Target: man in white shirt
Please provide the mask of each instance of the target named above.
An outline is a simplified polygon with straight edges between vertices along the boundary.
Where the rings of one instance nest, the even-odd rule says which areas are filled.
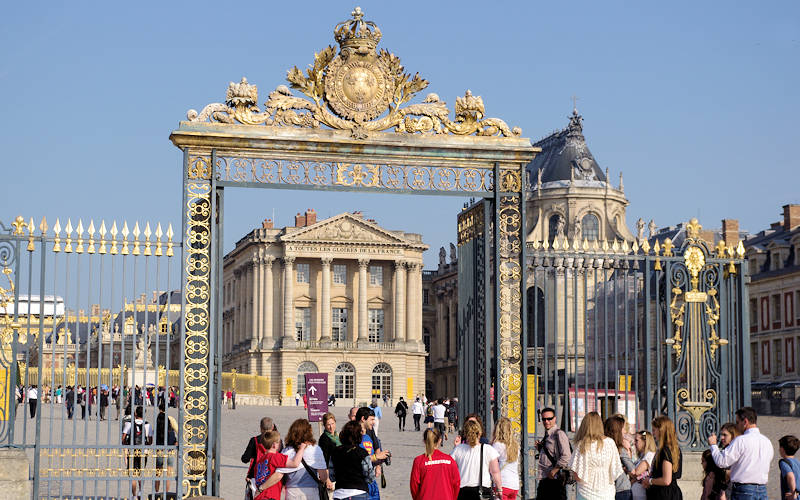
[[[418,397],[417,397],[411,408],[413,416],[414,421],[415,431],[420,431],[420,421],[423,411],[423,405]]]
[[[434,426],[439,429],[444,440],[447,440],[447,435],[446,431],[445,420],[446,408],[443,403],[443,399],[439,398],[437,402],[433,407]]]
[[[36,385],[32,385],[27,392],[27,396],[29,403],[30,412],[30,416],[32,419],[35,418],[37,408],[38,400],[38,390]]]
[[[743,499],[768,500],[766,486],[768,478],[770,464],[773,458],[773,449],[772,444],[768,438],[761,434],[756,424],[757,418],[756,411],[751,407],[743,407],[736,411],[736,425],[742,435],[736,438],[722,451],[717,445],[717,438],[715,434],[709,436],[708,441],[711,446],[712,457],[717,466],[723,468],[730,468],[730,478],[733,486],[732,495],[732,500]]]
[[[151,445],[153,440],[153,431],[149,422],[144,419],[143,406],[137,406],[134,414],[133,425],[130,420],[124,423],[121,442],[125,445],[140,449],[144,446]],[[137,455],[132,449],[127,459],[128,468],[132,471],[131,473],[135,478],[140,476],[147,463],[147,457],[145,453],[141,452]],[[133,497],[136,498],[142,487],[141,481],[137,479],[133,479],[131,484]]]

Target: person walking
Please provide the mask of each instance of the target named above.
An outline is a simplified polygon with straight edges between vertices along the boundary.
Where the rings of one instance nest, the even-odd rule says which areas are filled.
[[[414,423],[414,431],[421,431],[420,424],[421,418],[424,410],[423,405],[418,396],[412,404],[411,409],[412,414]]]
[[[132,447],[140,447],[143,445],[151,445],[153,437],[152,429],[148,421],[144,420],[144,412],[142,406],[137,406],[135,410],[135,418],[131,421],[126,422],[123,427],[121,443],[124,445],[132,445]],[[140,477],[147,463],[147,456],[143,453],[130,450],[127,459],[127,465],[131,475],[135,478]],[[142,488],[141,479],[133,479],[131,485],[133,498],[137,498],[139,492]]]
[[[647,490],[647,500],[682,500],[682,493],[677,483],[682,474],[682,454],[679,447],[673,422],[666,416],[662,415],[657,417],[652,421],[653,435],[658,444],[651,472],[650,478],[642,480],[642,484]]]
[[[75,392],[71,386],[67,386],[65,396],[65,402],[67,413],[67,417],[70,421],[73,417],[75,397]]]
[[[356,420],[351,420],[346,423],[339,435],[342,444],[334,450],[331,457],[336,481],[336,486],[332,497],[337,500],[368,500],[368,485],[375,482],[374,468],[368,451],[361,446],[364,429],[361,423]]]
[[[319,498],[318,482],[326,486],[329,482],[328,471],[323,451],[316,443],[310,423],[307,419],[297,419],[291,425],[286,435],[285,446],[281,452],[290,459],[294,458],[302,445],[306,445],[300,466],[295,467],[277,468],[278,472],[285,474],[285,500],[315,500]]]
[[[742,499],[767,500],[766,486],[768,479],[769,469],[774,454],[772,445],[768,438],[761,434],[757,426],[757,412],[751,407],[742,407],[735,412],[736,427],[742,434],[736,438],[724,449],[720,449],[717,443],[717,436],[713,434],[709,436],[708,441],[711,446],[712,457],[717,466],[724,468],[730,467],[730,479],[732,483],[732,500]]]
[[[654,439],[651,433],[643,430],[636,433],[634,437],[634,445],[638,459],[634,466],[634,470],[630,473],[631,485],[631,491],[633,500],[646,500],[646,491],[640,482],[649,476],[651,467],[655,456],[656,447]]]
[[[575,449],[569,464],[569,468],[577,483],[577,500],[614,499],[616,494],[615,480],[624,473],[616,443],[604,434],[603,422],[598,412],[589,412],[583,419],[575,437]]]
[[[779,439],[778,443],[780,456],[779,464],[781,488],[781,500],[797,500],[800,496],[800,462],[794,457],[800,447],[800,441],[795,435],[786,435]]]
[[[495,426],[492,446],[499,452],[499,465],[502,484],[502,500],[515,500],[520,486],[519,477],[519,444],[515,436],[511,421],[505,417],[501,417]]]
[[[401,432],[405,430],[405,425],[406,417],[408,410],[408,405],[401,396],[395,408],[395,413],[398,419],[398,428]]]
[[[437,400],[437,404],[433,408],[433,420],[435,428],[439,429],[445,441],[448,439],[447,433],[447,429],[445,424],[446,412],[446,408],[441,398]]]
[[[612,439],[617,447],[623,471],[623,473],[615,479],[615,500],[632,500],[631,485],[629,474],[635,469],[634,464],[631,458],[630,443],[624,439],[623,432],[626,425],[625,419],[618,415],[613,415],[604,421],[604,432],[605,436]]]
[[[166,415],[165,402],[162,400],[159,404],[159,413],[156,419],[154,442],[159,446],[171,446],[177,446],[178,426],[177,421],[171,416]],[[157,477],[169,478],[170,476],[175,474],[175,459],[173,455],[163,456],[156,454],[155,467],[158,472]],[[160,490],[161,481],[157,480],[154,484],[154,489],[157,495]],[[170,490],[170,484],[168,478],[164,482],[164,493]],[[164,455],[167,455],[166,450]]]
[[[467,421],[464,426],[465,442],[456,446],[451,455],[457,464],[461,481],[457,500],[479,500],[492,490],[492,483],[500,490],[502,483],[498,458],[499,454],[494,447],[480,443],[482,430],[479,424],[473,421]],[[435,428],[441,432],[439,425]]]
[[[32,385],[27,392],[27,396],[29,403],[30,418],[33,419],[36,415],[37,406],[38,402],[38,389],[36,385]]]
[[[106,420],[106,411],[109,404],[109,395],[108,390],[107,388],[101,389],[99,405],[99,417],[101,421]]]
[[[567,500],[565,483],[559,477],[560,472],[566,469],[572,456],[568,437],[565,432],[557,427],[555,410],[551,408],[544,408],[541,412],[541,418],[545,431],[544,439],[535,443],[539,453],[539,481],[537,491],[537,498],[544,498],[558,500]]]
[[[426,448],[425,453],[418,456],[413,461],[410,479],[410,492],[413,500],[457,500],[460,488],[460,476],[457,464],[453,458],[439,450],[442,442],[441,433],[436,429],[427,429],[423,435],[423,440]]]
[[[295,395],[296,406],[299,406],[300,396],[299,392],[298,391]]]
[[[375,416],[373,430],[376,435],[379,430],[380,425],[382,418],[382,409],[379,405],[377,399],[373,399],[370,407],[373,411]]]

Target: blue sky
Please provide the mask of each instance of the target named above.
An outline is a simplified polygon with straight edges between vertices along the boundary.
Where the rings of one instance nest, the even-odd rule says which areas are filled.
[[[624,172],[630,228],[639,216],[666,226],[697,216],[705,226],[718,228],[720,218],[739,218],[744,229],[757,232],[780,218],[780,205],[799,202],[797,146],[799,142],[800,10],[799,2],[362,2],[361,8],[383,31],[382,45],[400,57],[408,72],[418,72],[432,83],[425,92],[435,92],[451,105],[467,89],[483,97],[487,114],[523,128],[523,135],[534,140],[565,126],[576,94],[588,144],[602,168],[609,167],[613,179]],[[112,2],[8,2],[0,12],[0,69],[2,173],[0,219],[7,222],[19,214],[39,220],[42,216],[171,222],[179,227],[181,198],[180,155],[167,138],[188,109],[223,100],[227,83],[245,76],[259,87],[259,101],[284,80],[287,68],[312,63],[314,52],[333,42],[332,27],[348,17],[355,2],[144,2],[120,4]],[[436,263],[438,247],[456,239],[455,217],[464,200],[457,198],[409,197],[236,189],[226,193],[225,248],[276,211],[278,225],[289,225],[295,212],[314,207],[321,216],[360,209],[386,227],[422,233],[431,250],[425,260],[428,268]]]

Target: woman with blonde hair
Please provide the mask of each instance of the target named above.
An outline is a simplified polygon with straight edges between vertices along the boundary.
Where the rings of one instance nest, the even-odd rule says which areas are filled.
[[[671,420],[667,416],[661,415],[652,421],[653,434],[658,444],[651,472],[651,477],[643,480],[642,484],[647,490],[647,500],[682,500],[682,493],[678,486],[677,481],[681,476],[682,458],[677,439],[675,427]]]
[[[597,412],[590,412],[583,419],[575,438],[575,449],[571,459],[569,468],[577,481],[577,500],[615,499],[615,481],[623,472],[619,454],[616,444],[611,438],[605,436],[602,418]]]
[[[502,483],[498,459],[500,455],[495,448],[480,442],[482,431],[480,424],[471,420],[464,423],[464,435],[465,441],[455,447],[451,455],[457,464],[460,476],[460,487],[458,500],[477,500],[482,496],[480,492],[491,493],[492,483],[499,489]]]
[[[495,425],[492,446],[499,452],[499,463],[502,486],[502,500],[513,500],[517,498],[517,493],[519,489],[519,474],[518,470],[519,452],[519,444],[516,438],[516,434],[513,429],[510,419],[502,416]]]
[[[654,438],[650,432],[644,430],[636,433],[634,437],[634,445],[638,458],[637,462],[634,463],[634,469],[630,474],[631,484],[631,489],[633,500],[646,500],[646,491],[640,482],[644,479],[649,477],[651,468],[655,455],[656,447]]]
[[[442,435],[439,429],[434,428],[425,430],[423,437],[426,449],[425,453],[418,456],[414,459],[410,478],[410,491],[413,500],[456,500],[459,494],[460,484],[460,474],[454,458],[438,450],[442,442]]]

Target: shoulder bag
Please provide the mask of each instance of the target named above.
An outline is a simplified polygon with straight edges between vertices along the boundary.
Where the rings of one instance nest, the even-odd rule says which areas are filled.
[[[309,475],[314,479],[317,484],[319,496],[320,500],[329,500],[328,491],[326,486],[319,478],[316,470],[312,469],[306,462],[304,458],[300,461],[304,467]]]
[[[556,480],[560,481],[563,485],[574,484],[575,482],[574,478],[568,469],[561,468],[556,478]],[[558,460],[550,454],[550,453],[547,449],[546,445],[543,444],[542,449],[548,459],[551,463],[551,467],[556,467]],[[556,436],[556,446],[560,453],[561,447],[560,442]],[[560,428],[555,433],[563,432]]]
[[[482,482],[483,460],[483,449],[484,445],[482,442],[480,445],[479,478],[478,487],[478,498],[481,500],[492,500],[493,496],[491,493],[491,488],[487,491],[483,486]]]

